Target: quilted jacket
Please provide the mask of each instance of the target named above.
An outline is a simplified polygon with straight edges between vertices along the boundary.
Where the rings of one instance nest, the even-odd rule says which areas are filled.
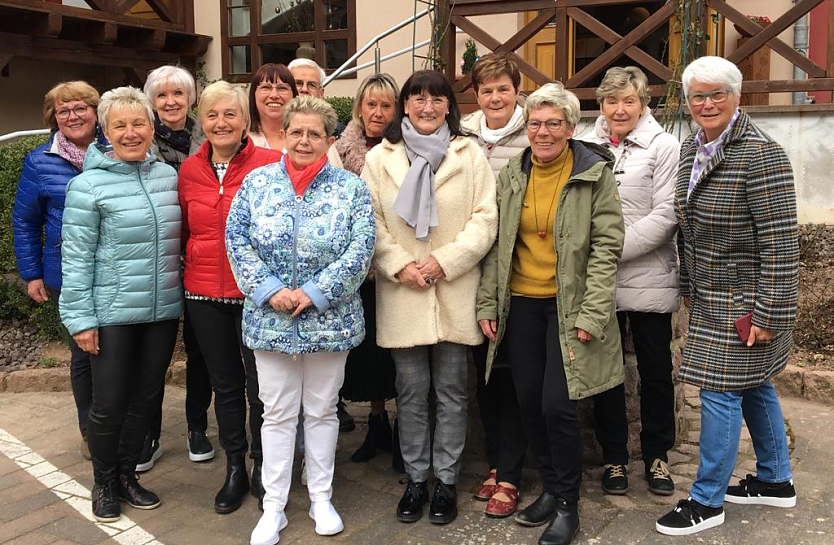
[[[178,191],[183,221],[183,237],[185,248],[184,287],[189,293],[214,298],[243,298],[237,286],[226,255],[225,238],[226,219],[233,199],[245,176],[256,168],[279,161],[282,153],[255,146],[251,139],[247,139],[246,144],[230,162],[221,186],[210,163],[211,145],[207,140],[195,154],[185,160],[180,167]]]
[[[723,145],[710,160],[691,193],[686,195],[697,150],[694,133],[683,143],[675,197],[675,209],[680,226],[678,241],[681,260],[681,294],[691,297],[689,330],[677,379],[704,389],[716,391],[738,391],[759,386],[784,369],[787,363],[796,316],[798,295],[799,247],[795,191],[792,166],[783,148],[755,125],[742,110]],[[753,325],[776,332],[772,340],[747,347],[735,330],[734,321],[751,311]]]
[[[54,132],[46,143],[32,150],[26,157],[12,210],[12,229],[14,250],[20,276],[25,282],[42,278],[47,286],[60,291],[61,287],[61,228],[67,182],[82,172],[58,155]],[[99,134],[98,143],[106,143],[104,137]]]
[[[110,149],[100,145],[89,147],[85,159],[83,172],[68,184],[62,231],[63,286],[59,304],[61,318],[70,335],[108,325],[146,323],[178,318],[183,308],[179,258],[180,250],[181,216],[177,192],[177,175],[173,168],[160,162],[150,153],[142,163],[118,161],[105,154]]]
[[[243,335],[245,344],[252,349],[290,354],[345,351],[358,346],[365,336],[363,308],[358,290],[370,268],[376,235],[373,207],[368,189],[358,176],[326,163],[302,195],[298,196],[286,171],[286,155],[281,161],[255,170],[246,177],[232,203],[226,226],[226,245],[231,266],[239,288],[246,297],[243,315]],[[314,303],[294,319],[289,312],[277,312],[267,303],[270,297],[284,287],[294,289],[301,287]]]
[[[610,143],[608,126],[603,116],[598,116],[593,133],[583,139],[603,146],[614,154],[614,171],[621,200],[626,231],[622,257],[619,264],[616,298],[617,310],[659,313],[670,313],[678,310],[679,304],[677,253],[673,235],[678,231],[674,208],[674,192],[677,175],[680,145],[674,136],[664,131],[646,107],[634,129],[616,146]]]
[[[481,136],[481,121],[484,115],[480,109],[466,116],[461,121],[461,126],[472,133],[470,137],[480,146],[489,163],[494,175],[497,181],[500,172],[512,157],[519,155],[530,145],[525,124],[523,118],[518,120],[510,133],[505,136],[495,144],[488,144]]]

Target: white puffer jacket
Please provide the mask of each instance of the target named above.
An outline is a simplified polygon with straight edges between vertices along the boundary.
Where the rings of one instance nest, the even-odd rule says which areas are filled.
[[[507,135],[495,144],[486,143],[481,136],[481,120],[484,115],[480,109],[466,116],[461,121],[461,126],[472,134],[471,138],[481,147],[497,180],[499,173],[512,157],[516,156],[529,147],[529,143],[523,118],[521,118]]]
[[[680,144],[674,136],[664,131],[646,107],[637,124],[628,136],[615,147],[609,140],[610,132],[603,116],[597,119],[593,133],[583,136],[584,140],[606,146],[615,156],[614,172],[618,184],[626,230],[623,252],[619,267],[616,302],[618,311],[670,313],[679,309],[677,250],[674,241],[677,225],[673,205],[680,150]]]

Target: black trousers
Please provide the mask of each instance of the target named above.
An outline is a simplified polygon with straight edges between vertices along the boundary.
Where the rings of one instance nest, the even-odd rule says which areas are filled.
[[[261,433],[263,405],[258,395],[258,381],[254,353],[243,344],[241,326],[243,305],[210,301],[186,299],[186,305],[199,347],[204,355],[210,380],[215,396],[214,404],[221,446],[228,453],[245,453],[248,448],[246,433],[247,397],[249,408],[249,425],[252,438],[251,456],[258,459],[262,458]]]
[[[542,477],[544,491],[570,502],[578,502],[581,480],[582,458],[581,430],[576,401],[570,400],[560,344],[557,302],[556,298],[540,299],[512,296],[505,337],[511,369],[524,428],[535,462]]]
[[[518,487],[520,483],[523,464],[527,448],[527,441],[524,431],[516,395],[515,387],[510,369],[505,367],[492,368],[489,382],[485,383],[486,359],[489,345],[488,341],[473,348],[473,357],[477,374],[476,395],[482,422],[484,428],[489,466],[497,469],[497,481],[510,483]]]
[[[212,397],[212,389],[205,360],[194,332],[186,305],[183,321],[182,335],[186,356],[186,396],[185,409],[187,425],[189,430],[205,432],[208,426],[207,413]],[[162,420],[162,407],[164,399],[164,388],[158,400],[157,409],[152,421],[150,429],[151,438],[158,440],[161,434]]]
[[[670,313],[629,312],[617,312],[622,338],[625,339],[627,322],[631,328],[640,379],[640,397],[642,430],[640,435],[643,461],[647,464],[658,458],[668,462],[667,451],[673,447],[675,439],[674,400],[674,390],[671,376],[672,366],[670,345],[672,334]],[[595,435],[603,450],[604,464],[628,464],[628,424],[626,414],[624,385],[620,386],[594,396]]]
[[[96,483],[102,484],[122,473],[134,472],[154,410],[164,384],[164,378],[172,356],[177,334],[177,319],[139,324],[104,326],[99,329],[100,352],[92,358],[93,395],[87,430],[88,443],[91,452]]]
[[[78,415],[79,429],[82,436],[86,436],[87,423],[92,400],[92,382],[91,359],[90,354],[79,347],[71,335],[67,333],[71,352],[70,369],[71,386]],[[60,291],[47,287],[50,296],[57,306],[60,295]]]

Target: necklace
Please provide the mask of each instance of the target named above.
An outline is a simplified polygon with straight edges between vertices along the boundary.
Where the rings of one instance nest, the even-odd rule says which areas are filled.
[[[536,184],[534,180],[533,187],[534,214],[536,230],[539,238],[544,239],[546,238],[546,231],[544,230],[547,226],[549,222],[549,218],[556,198],[559,192],[555,190],[547,211],[546,219],[543,226],[539,229],[538,214],[538,209],[537,205],[538,203],[536,195]],[[557,179],[557,184],[561,177],[568,158],[564,158]]]

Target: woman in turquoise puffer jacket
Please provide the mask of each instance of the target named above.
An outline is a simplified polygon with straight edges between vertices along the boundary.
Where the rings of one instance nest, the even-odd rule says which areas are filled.
[[[261,428],[263,459],[264,513],[251,536],[250,545],[273,545],[288,522],[284,513],[290,484],[299,409],[303,405],[310,515],[315,521],[318,535],[334,535],[345,527],[330,501],[339,428],[336,408],[348,351],[360,344],[365,335],[363,308],[358,290],[369,271],[376,237],[373,207],[369,190],[358,176],[329,164],[326,153],[335,140],[336,113],[330,105],[321,99],[304,96],[291,100],[285,108],[283,122],[288,152],[281,161],[255,170],[245,178],[232,203],[226,222],[226,246],[233,274],[244,296],[243,333],[244,343],[254,351],[264,420]]]
[[[80,348],[92,354],[93,398],[87,430],[96,484],[92,493],[93,514],[99,521],[110,522],[120,519],[119,500],[141,509],[153,509],[159,505],[159,497],[139,485],[135,475],[136,464],[173,351],[179,317],[183,309],[179,266],[181,215],[178,199],[176,171],[147,153],[153,136],[153,113],[148,99],[136,88],[122,87],[103,94],[98,113],[100,124],[113,149],[93,144],[86,153],[83,173],[72,179],[67,188],[62,230],[62,256],[63,284],[59,305],[62,320]]]

